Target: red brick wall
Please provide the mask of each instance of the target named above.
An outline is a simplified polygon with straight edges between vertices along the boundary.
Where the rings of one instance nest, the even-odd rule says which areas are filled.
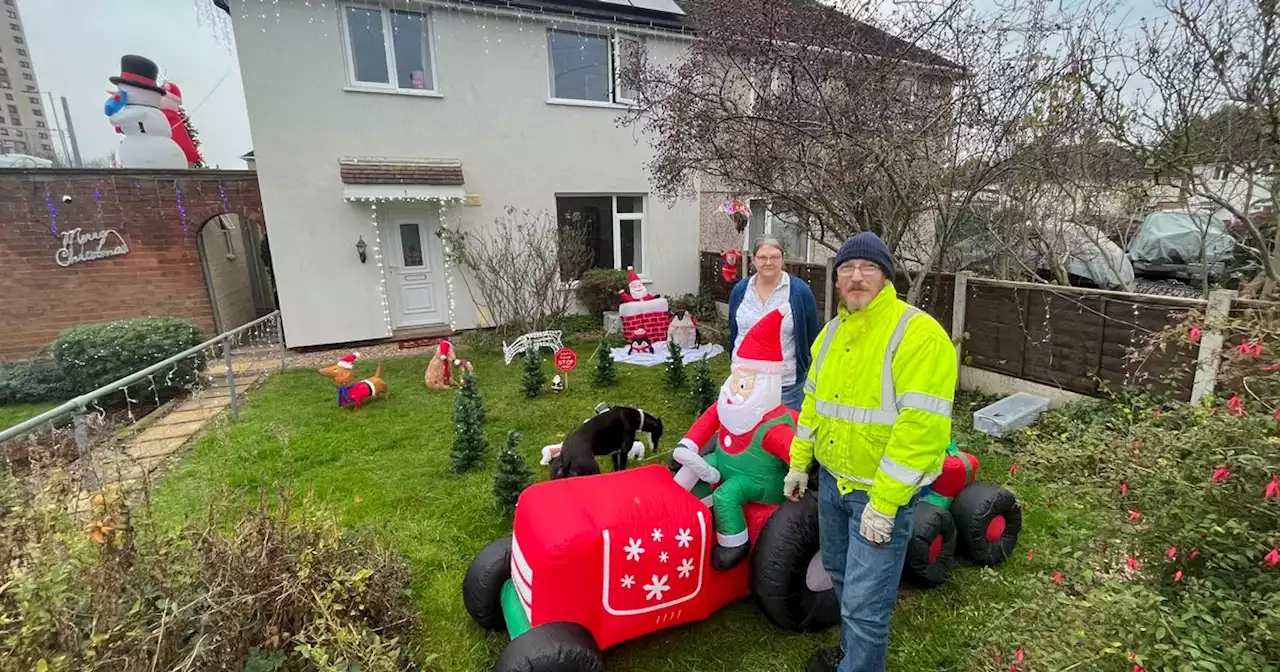
[[[256,174],[250,171],[22,170],[0,170],[0,325],[0,361],[27,358],[52,343],[63,328],[79,324],[142,316],[170,316],[188,318],[213,336],[212,311],[197,244],[200,227],[213,216],[227,211],[262,224],[262,208]],[[55,254],[62,246],[61,233],[78,227],[85,231],[116,229],[130,248],[126,255],[87,261],[64,267],[55,263]]]

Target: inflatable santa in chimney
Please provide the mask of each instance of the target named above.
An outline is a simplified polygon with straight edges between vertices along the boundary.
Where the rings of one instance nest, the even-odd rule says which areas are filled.
[[[634,268],[629,266],[627,270],[629,275],[628,280],[628,286],[627,290],[620,290],[619,294],[624,302],[645,301],[651,300],[657,297],[648,292],[643,282],[636,272]]]

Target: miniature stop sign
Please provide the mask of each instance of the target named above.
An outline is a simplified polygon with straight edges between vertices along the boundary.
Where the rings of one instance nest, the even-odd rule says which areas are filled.
[[[559,371],[567,373],[575,368],[577,363],[577,358],[576,353],[566,347],[562,347],[554,353],[554,364]]]

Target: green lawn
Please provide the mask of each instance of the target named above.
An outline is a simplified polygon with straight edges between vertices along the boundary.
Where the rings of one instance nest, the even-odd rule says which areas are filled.
[[[18,424],[26,420],[58,406],[62,402],[37,402],[39,403],[20,404],[0,406],[0,429],[5,429]]]
[[[483,354],[472,356],[488,416],[489,454],[483,471],[459,477],[448,470],[453,393],[427,390],[422,383],[427,357],[390,360],[383,367],[391,398],[353,413],[336,408],[333,383],[311,371],[293,371],[273,377],[243,405],[239,422],[205,436],[184,463],[162,482],[154,496],[157,513],[172,522],[202,514],[210,499],[230,486],[248,501],[257,485],[281,483],[300,490],[315,488],[317,497],[339,511],[345,524],[374,526],[384,541],[408,558],[415,572],[415,592],[424,619],[420,635],[413,644],[415,657],[425,669],[458,672],[488,670],[507,641],[504,636],[486,633],[472,623],[461,605],[460,584],[471,557],[491,540],[510,531],[496,515],[491,493],[494,453],[509,428],[523,432],[523,451],[540,479],[546,468],[537,466],[539,450],[579,424],[599,401],[638,406],[663,418],[668,433],[660,447],[667,453],[692,420],[683,391],[675,394],[662,386],[662,369],[618,365],[620,386],[600,391],[590,385],[591,344],[579,344],[580,366],[569,391],[528,400],[520,396],[521,365],[504,366],[499,356]],[[1035,613],[1039,596],[1026,590],[1028,585],[1045,585],[1053,567],[1023,559],[1026,548],[1070,548],[1089,534],[1081,504],[1069,501],[1048,505],[1046,491],[1019,475],[1016,490],[1028,507],[1020,552],[1005,566],[991,571],[961,564],[949,585],[927,593],[904,592],[893,623],[890,670],[990,670],[998,655],[1009,656],[1017,644],[995,646],[1009,619]],[[695,625],[660,633],[610,651],[606,658],[610,671],[799,671],[815,647],[836,641],[836,630],[808,637],[776,630],[748,600]],[[985,438],[970,431],[970,400],[956,404],[957,442],[983,459],[982,476],[999,482],[1008,479],[1009,458],[994,453]],[[727,374],[728,359],[714,359],[717,381]],[[357,375],[371,374],[374,363],[362,363]]]

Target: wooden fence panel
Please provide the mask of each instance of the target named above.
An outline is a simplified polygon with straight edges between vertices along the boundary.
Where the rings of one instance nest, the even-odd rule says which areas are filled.
[[[1181,399],[1189,399],[1199,347],[1189,343],[1163,350],[1154,350],[1141,360],[1130,358],[1131,349],[1141,348],[1149,337],[1168,326],[1180,322],[1187,309],[1183,307],[1154,303],[1109,298],[1106,302],[1100,377],[1109,388],[1116,389],[1122,386],[1136,386],[1156,392],[1168,392]]]
[[[1023,370],[1024,349],[1026,342],[1025,306],[1030,293],[1025,290],[976,285],[970,285],[967,298],[966,327],[968,338],[964,345],[964,361],[971,365],[1009,375],[1021,377]]]
[[[1096,377],[1100,367],[1104,318],[1101,308],[1105,300],[1099,297],[1055,295],[1047,292],[1032,290],[1028,292],[1025,338],[1026,342],[1022,378],[1085,394],[1095,394],[1097,390]]]

